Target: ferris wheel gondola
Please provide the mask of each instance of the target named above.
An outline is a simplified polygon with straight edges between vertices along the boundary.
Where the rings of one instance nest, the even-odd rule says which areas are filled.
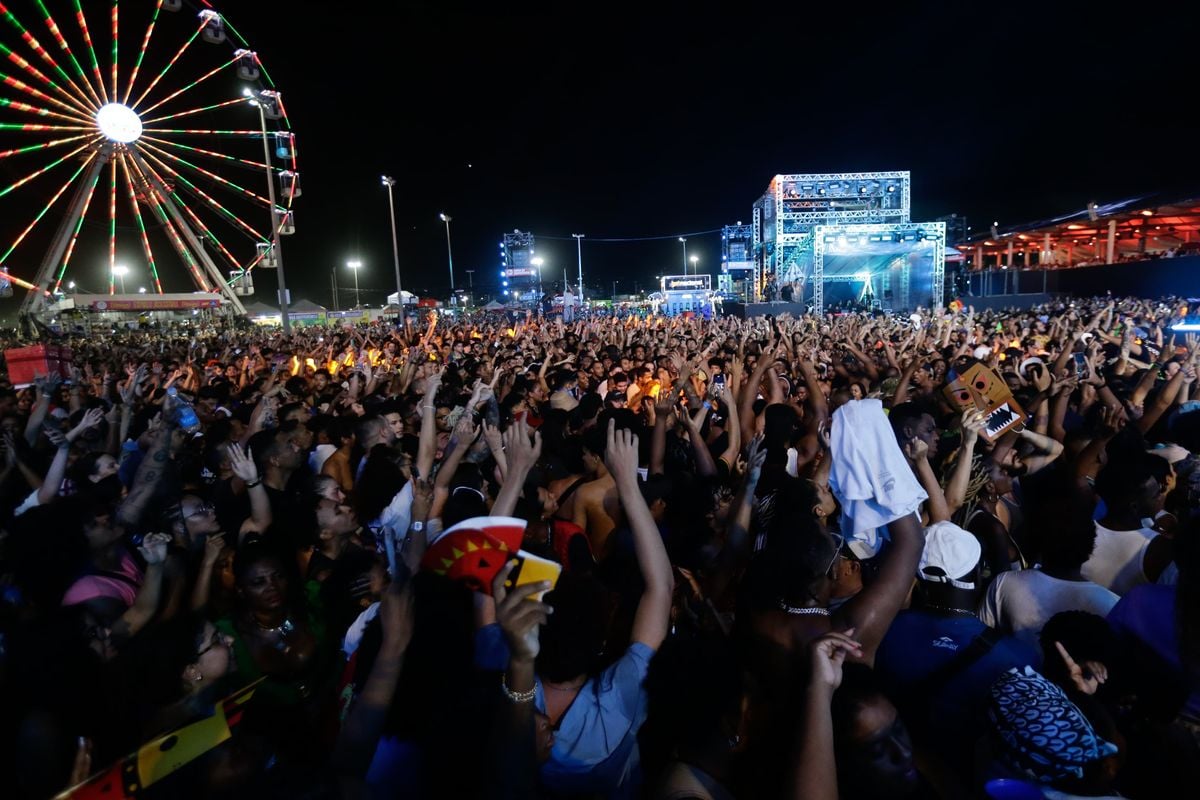
[[[0,238],[0,274],[5,282],[27,289],[22,315],[41,313],[59,296],[69,271],[78,284],[104,287],[98,293],[115,294],[120,267],[145,278],[150,293],[165,293],[164,285],[220,294],[229,309],[240,312],[254,268],[271,268],[280,262],[278,238],[294,231],[293,201],[300,195],[295,139],[283,100],[260,58],[227,19],[206,2],[194,7],[185,0],[114,0],[105,7],[104,32],[90,25],[99,21],[98,3],[89,3],[86,14],[81,0],[0,1],[0,218],[11,222],[13,232]]]

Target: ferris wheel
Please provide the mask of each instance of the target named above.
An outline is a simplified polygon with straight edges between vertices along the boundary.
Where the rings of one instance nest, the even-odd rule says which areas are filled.
[[[278,266],[280,237],[294,232],[293,201],[300,195],[295,140],[282,99],[258,55],[225,18],[205,0],[110,0],[0,0],[0,249],[0,290],[14,284],[29,291],[20,309],[23,316],[49,310],[69,292],[90,296],[200,291],[218,295],[228,311],[244,312],[240,297],[253,293],[252,270]],[[101,302],[97,308],[121,308],[120,302]]]

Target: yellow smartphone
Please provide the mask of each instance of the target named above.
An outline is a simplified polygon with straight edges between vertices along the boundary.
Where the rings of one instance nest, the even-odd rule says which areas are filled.
[[[551,591],[556,584],[563,567],[557,562],[520,550],[512,558],[518,562],[509,574],[505,587],[510,589],[521,586],[542,581],[549,581]],[[530,595],[530,599],[541,600],[545,592]]]

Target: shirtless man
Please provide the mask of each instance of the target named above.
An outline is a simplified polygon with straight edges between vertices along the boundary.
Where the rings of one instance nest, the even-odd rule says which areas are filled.
[[[609,553],[609,540],[614,529],[624,521],[614,478],[609,474],[604,462],[606,424],[599,424],[584,432],[583,443],[583,460],[586,474],[592,479],[578,488],[573,499],[572,521],[586,532],[594,555],[599,561]]]

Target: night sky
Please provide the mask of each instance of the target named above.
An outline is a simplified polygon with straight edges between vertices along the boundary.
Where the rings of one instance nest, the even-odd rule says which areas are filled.
[[[473,268],[476,288],[496,287],[500,234],[515,227],[568,241],[539,240],[539,252],[552,269],[576,262],[571,232],[587,234],[582,257],[589,284],[622,292],[650,285],[656,273],[679,271],[681,254],[673,236],[751,219],[750,205],[776,173],[908,169],[913,175],[913,218],[918,221],[957,211],[977,228],[1032,220],[1137,193],[1200,188],[1190,90],[1195,22],[1163,5],[1121,7],[1120,14],[1081,4],[957,4],[943,9],[870,8],[839,3],[833,16],[796,3],[789,14],[764,4],[728,4],[721,10],[680,3],[566,4],[215,2],[259,53],[285,98],[298,139],[304,194],[296,203],[298,232],[283,243],[292,296],[330,303],[330,269],[361,257],[363,302],[378,303],[394,285],[386,194],[378,175],[394,175],[405,289],[446,291],[446,241],[438,212],[450,213],[458,285]],[[691,238],[702,271],[719,268],[719,234]],[[671,236],[637,244],[599,244],[596,237]],[[273,276],[260,274],[258,298],[273,301]],[[340,267],[339,282],[351,286],[350,271]]]

